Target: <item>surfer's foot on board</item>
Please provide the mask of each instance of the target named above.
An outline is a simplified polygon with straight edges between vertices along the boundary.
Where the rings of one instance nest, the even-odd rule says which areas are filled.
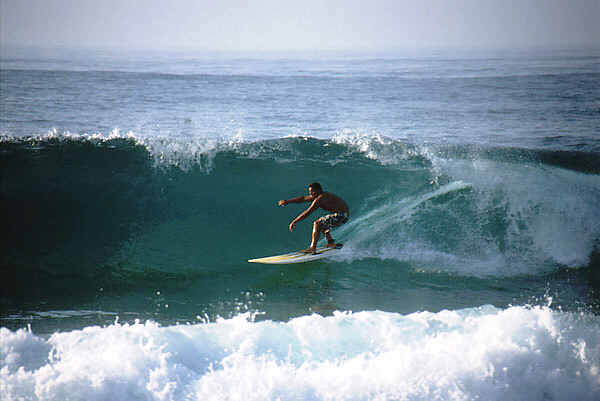
[[[325,246],[328,248],[338,248],[338,249],[343,247],[343,244],[341,243],[335,243],[335,241],[331,241],[333,242],[327,242],[329,243]]]
[[[310,254],[316,254],[316,248],[309,248],[311,247],[308,248],[300,251],[303,253]]]

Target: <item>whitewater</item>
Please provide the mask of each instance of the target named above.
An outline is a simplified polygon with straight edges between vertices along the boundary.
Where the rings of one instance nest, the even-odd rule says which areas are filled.
[[[195,399],[210,400],[327,400],[332,399],[355,400],[421,399],[436,400],[501,400],[562,399],[595,400],[600,391],[600,346],[597,317],[582,317],[542,307],[512,307],[501,310],[488,305],[476,308],[435,313],[418,312],[407,315],[382,312],[337,312],[332,316],[309,315],[282,322],[265,321],[256,323],[249,313],[211,322],[163,327],[153,322],[126,324],[115,323],[105,327],[90,327],[41,338],[25,328],[14,332],[1,328],[2,350],[1,390],[8,399],[86,400],[95,399],[130,400],[134,399],[155,400]]]
[[[50,58],[19,50],[3,53],[0,62],[0,205],[4,241],[0,245],[0,399],[10,400],[598,400],[600,393],[600,55],[596,50],[525,51],[366,55],[328,53],[323,55],[113,54],[62,50]],[[283,267],[248,264],[246,260],[307,247],[312,224],[303,221],[292,234],[286,227],[304,208],[300,205],[277,206],[277,201],[304,194],[314,180],[346,200],[352,212],[349,222],[331,233],[345,246],[338,256],[317,262]]]

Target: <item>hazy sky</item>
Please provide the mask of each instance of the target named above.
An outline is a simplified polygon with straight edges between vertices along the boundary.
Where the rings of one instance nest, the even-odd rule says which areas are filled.
[[[600,0],[321,0],[288,1],[284,0],[195,0],[0,0],[0,42],[2,46],[16,45],[153,49],[242,50],[307,50],[328,49],[373,51],[428,47],[440,48],[449,47],[485,48],[542,46],[559,47],[600,46]]]

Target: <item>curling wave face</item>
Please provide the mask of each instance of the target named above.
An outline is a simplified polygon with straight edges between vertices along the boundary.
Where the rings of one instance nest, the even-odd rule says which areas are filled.
[[[138,139],[132,134],[111,137],[65,136],[3,140],[3,200],[9,236],[2,253],[4,264],[65,268],[71,261],[91,265],[124,263],[122,257],[134,264],[161,270],[160,256],[151,252],[167,243],[179,245],[161,251],[172,272],[201,255],[207,266],[220,266],[244,259],[259,246],[273,253],[291,245],[290,240],[275,244],[271,239],[291,216],[273,205],[275,200],[304,190],[308,176],[347,198],[353,209],[351,222],[338,231],[341,238],[348,241],[347,261],[368,257],[405,260],[458,274],[504,276],[541,273],[560,266],[577,267],[586,265],[600,234],[600,218],[597,206],[600,185],[597,174],[582,172],[576,158],[568,158],[558,151],[552,159],[545,153],[507,149],[444,148],[409,144],[379,136],[341,133],[330,140],[297,137],[251,142],[233,139],[184,145],[171,139]],[[237,242],[239,251],[223,253],[221,243]],[[238,220],[244,223],[243,229],[232,228]]]

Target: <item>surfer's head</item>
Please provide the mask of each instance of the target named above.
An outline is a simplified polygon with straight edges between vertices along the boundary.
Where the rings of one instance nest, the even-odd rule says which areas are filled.
[[[313,182],[315,183],[312,183],[308,186],[309,192],[312,195],[319,195],[324,192],[323,191],[321,185],[317,182]]]

